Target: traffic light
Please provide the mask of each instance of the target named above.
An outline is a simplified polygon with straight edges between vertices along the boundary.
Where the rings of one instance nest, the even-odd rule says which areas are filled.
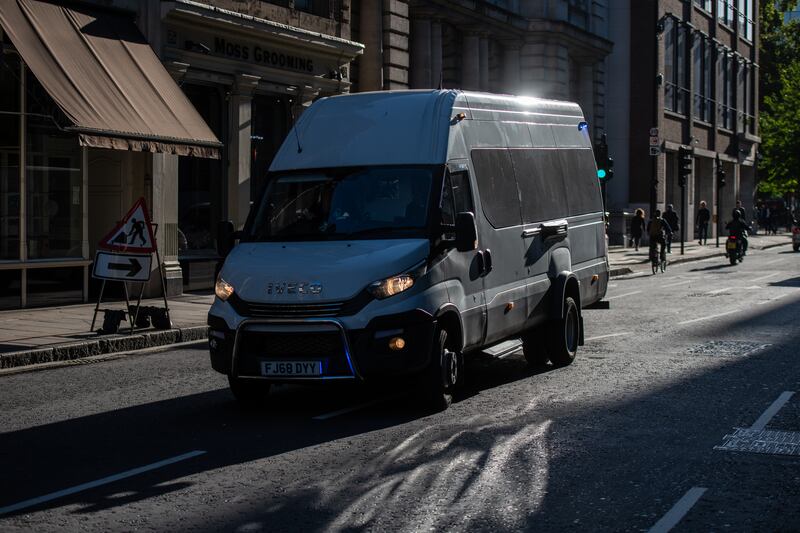
[[[613,178],[614,174],[613,164],[614,165],[613,158],[609,157],[608,152],[607,138],[606,134],[602,134],[599,143],[597,144],[596,153],[597,174],[598,178],[601,182],[606,182]]]
[[[725,180],[726,174],[723,168],[720,160],[717,154],[716,161],[716,176],[718,188],[723,188],[726,184]]]
[[[686,187],[687,179],[692,173],[693,163],[693,152],[690,148],[680,147],[679,152],[679,187]]]

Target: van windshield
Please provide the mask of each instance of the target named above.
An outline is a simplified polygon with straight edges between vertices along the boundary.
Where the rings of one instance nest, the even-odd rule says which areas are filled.
[[[433,169],[422,167],[372,167],[355,169],[333,169],[274,175],[268,184],[245,233],[243,240],[250,241],[364,239],[411,237],[424,237],[427,225]]]

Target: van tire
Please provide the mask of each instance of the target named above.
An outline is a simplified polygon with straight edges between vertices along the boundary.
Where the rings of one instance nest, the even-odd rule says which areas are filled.
[[[228,375],[229,386],[232,393],[239,405],[245,408],[255,408],[263,406],[265,404],[269,394],[270,384],[259,380],[244,379],[234,376]]]
[[[576,355],[577,349],[580,339],[580,316],[578,307],[575,301],[571,296],[564,299],[564,306],[563,317],[552,322],[549,336],[547,337],[548,341],[548,349],[550,360],[554,366],[560,367],[568,365],[572,363]]]
[[[541,327],[535,327],[527,330],[523,333],[521,338],[522,342],[523,354],[529,366],[533,368],[539,368],[546,365],[549,360],[549,356],[546,337],[547,335],[545,328]]]
[[[437,411],[443,411],[451,405],[455,393],[463,382],[464,365],[462,353],[450,349],[448,342],[448,335],[446,330],[437,328],[431,352],[431,359],[428,367],[423,377],[423,399],[424,407]]]

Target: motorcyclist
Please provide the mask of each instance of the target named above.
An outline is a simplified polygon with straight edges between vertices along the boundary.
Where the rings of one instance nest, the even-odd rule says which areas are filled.
[[[746,255],[748,247],[748,238],[747,240],[748,233],[752,231],[752,229],[741,216],[741,211],[738,209],[734,209],[732,213],[733,220],[726,225],[726,229],[730,231],[730,233],[736,236],[742,243],[742,249],[743,255]]]

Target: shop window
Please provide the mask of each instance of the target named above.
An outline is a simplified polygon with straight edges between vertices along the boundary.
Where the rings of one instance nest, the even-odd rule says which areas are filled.
[[[29,259],[64,258],[82,258],[83,214],[83,184],[81,162],[81,151],[76,134],[64,131],[61,125],[65,122],[60,111],[41,85],[29,72],[26,80],[27,110],[29,114],[26,121],[26,212],[27,254]]]
[[[291,126],[290,107],[293,103],[288,96],[268,95],[258,95],[253,98],[252,103],[251,121],[252,125],[251,138],[251,189],[250,193],[251,203],[255,201],[264,184],[269,167],[274,157],[284,140]]]
[[[21,304],[21,270],[0,270],[0,310],[20,308]]]
[[[0,116],[0,260],[12,260],[19,259],[20,213],[20,178],[19,159],[21,118],[20,113],[20,60],[15,54],[3,54],[0,58]]]
[[[181,156],[179,160],[178,241],[180,259],[203,258],[216,258],[216,237],[217,225],[225,217],[224,173],[223,168],[224,156],[219,159],[209,159]],[[223,97],[217,87],[186,84],[182,87],[186,95],[219,140],[223,138]]]
[[[26,274],[27,280],[27,307],[33,307],[63,305],[82,302],[84,277],[84,267],[71,267],[69,268],[44,268],[28,269]]]

